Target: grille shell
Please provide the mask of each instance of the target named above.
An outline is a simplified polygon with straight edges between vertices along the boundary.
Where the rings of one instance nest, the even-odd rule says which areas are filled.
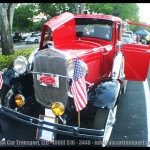
[[[69,84],[68,78],[63,77],[59,76],[59,88],[51,86],[53,85],[49,85],[45,86],[39,84],[41,84],[37,78],[38,74],[35,74],[33,75],[34,79],[34,87],[36,100],[44,106],[48,108],[50,108],[52,103],[57,102],[61,102],[66,106],[68,95],[67,97],[68,82]],[[48,73],[56,74],[64,76],[67,76],[67,62],[64,55],[61,53],[60,52],[48,49],[46,49],[36,53],[34,59],[34,67],[33,71],[35,72]]]

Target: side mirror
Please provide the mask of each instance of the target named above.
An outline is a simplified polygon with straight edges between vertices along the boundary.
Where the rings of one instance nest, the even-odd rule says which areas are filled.
[[[122,49],[123,43],[122,41],[118,41],[116,44],[116,46],[120,51],[121,47]]]

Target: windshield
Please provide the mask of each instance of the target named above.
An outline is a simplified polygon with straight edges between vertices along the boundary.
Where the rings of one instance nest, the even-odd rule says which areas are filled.
[[[36,33],[38,34],[34,33],[30,36],[33,37],[38,37],[42,34]]]
[[[87,18],[76,18],[76,35],[78,36],[82,36],[95,38],[99,38],[105,40],[111,40],[112,38],[112,26],[113,22],[108,20],[99,19]]]

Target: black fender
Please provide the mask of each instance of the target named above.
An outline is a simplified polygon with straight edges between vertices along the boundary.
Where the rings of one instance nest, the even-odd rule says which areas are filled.
[[[19,75],[12,69],[7,69],[4,71],[3,72],[2,76],[3,80],[3,84],[8,86],[9,87],[13,90],[13,92],[17,94],[18,93],[22,94],[26,97],[28,97],[32,95],[33,95],[34,91],[33,86],[33,75],[29,73],[23,74],[24,75]]]
[[[110,80],[102,82],[96,87],[94,94],[95,92],[94,101],[93,103],[92,101],[92,105],[98,108],[104,108],[109,109],[113,108],[116,104],[120,91],[121,84],[120,83],[118,80]]]
[[[16,78],[16,75],[14,70],[12,69],[6,69],[1,72],[3,72],[2,76],[3,80],[3,84],[7,85],[7,86],[11,87],[13,83],[12,82],[13,79]]]

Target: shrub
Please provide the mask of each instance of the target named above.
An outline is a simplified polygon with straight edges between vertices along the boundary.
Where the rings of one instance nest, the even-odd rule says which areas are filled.
[[[31,53],[35,48],[31,47],[33,48],[28,48],[16,51],[15,52],[13,55],[0,55],[0,70],[5,69],[3,68],[8,68],[13,61],[17,56],[23,56],[27,58],[28,58]]]

